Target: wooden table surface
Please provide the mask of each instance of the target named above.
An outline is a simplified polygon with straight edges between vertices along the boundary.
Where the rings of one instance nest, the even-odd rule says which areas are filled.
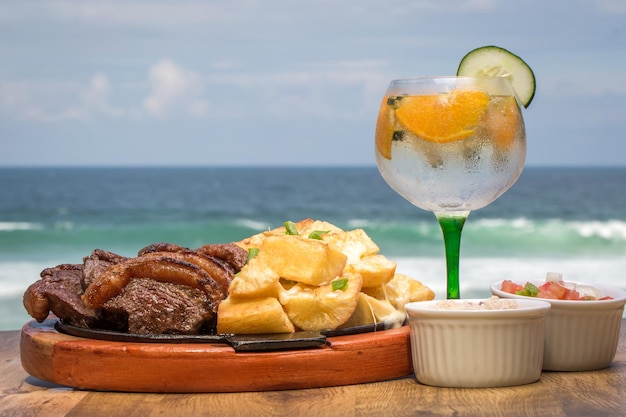
[[[544,372],[539,382],[523,386],[491,389],[457,389],[429,387],[419,384],[413,376],[389,381],[325,388],[281,391],[215,394],[146,394],[82,391],[52,384],[33,378],[23,370],[20,360],[20,331],[0,331],[0,416],[41,417],[70,416],[114,417],[145,416],[291,416],[310,415],[333,416],[460,416],[465,415],[488,416],[626,416],[626,321],[623,321],[618,350],[612,366],[604,370],[578,373]]]

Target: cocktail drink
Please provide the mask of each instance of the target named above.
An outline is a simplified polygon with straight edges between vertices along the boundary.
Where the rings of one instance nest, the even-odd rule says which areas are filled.
[[[526,155],[526,136],[521,110],[511,83],[506,77],[481,76],[477,77],[437,77],[396,80],[391,82],[380,107],[376,129],[376,160],[381,175],[391,188],[417,207],[434,212],[443,232],[446,253],[447,273],[447,299],[460,298],[459,281],[459,251],[462,228],[470,212],[490,204],[512,186],[522,172]]]

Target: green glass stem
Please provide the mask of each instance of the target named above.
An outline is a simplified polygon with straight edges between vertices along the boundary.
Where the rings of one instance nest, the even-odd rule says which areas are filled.
[[[435,213],[443,233],[446,256],[447,276],[447,299],[460,299],[459,269],[459,262],[461,235],[464,224],[469,214],[469,210],[464,212],[442,213]]]

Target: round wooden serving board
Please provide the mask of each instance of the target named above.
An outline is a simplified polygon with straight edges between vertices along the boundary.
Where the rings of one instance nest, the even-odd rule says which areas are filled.
[[[409,327],[344,336],[329,337],[325,346],[300,350],[253,352],[237,352],[229,345],[188,343],[181,344],[118,342],[82,338],[56,332],[53,319],[40,323],[32,320],[21,329],[21,363],[26,372],[39,379],[70,387],[84,389],[129,392],[234,392],[283,390],[345,385],[379,381],[403,377],[412,374]]]

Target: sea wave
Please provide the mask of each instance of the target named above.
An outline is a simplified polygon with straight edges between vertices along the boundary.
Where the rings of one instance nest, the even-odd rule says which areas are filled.
[[[611,220],[604,222],[599,221],[583,222],[573,222],[582,237],[598,237],[609,240],[622,240],[626,241],[626,222],[619,220]]]
[[[542,254],[593,254],[626,255],[626,222],[622,220],[589,221],[553,219],[537,220],[521,217],[513,219],[493,218],[469,218],[462,231],[462,251],[471,256],[483,256],[496,255],[509,256],[518,254],[532,256]],[[366,229],[380,246],[391,253],[402,256],[420,253],[425,256],[435,254],[434,250],[439,250],[443,243],[441,230],[435,219],[431,221],[402,222],[370,222]]]
[[[18,262],[0,262],[0,298],[17,296],[22,294],[30,283],[34,282],[39,279],[40,273],[45,268],[62,263],[53,261],[49,262],[20,261]]]
[[[0,222],[0,232],[22,231],[27,230],[40,230],[44,228],[44,224],[33,222]]]
[[[461,296],[465,298],[475,298],[488,297],[490,293],[489,288],[492,283],[507,279],[511,279],[517,282],[524,282],[530,279],[544,279],[547,272],[561,272],[566,280],[596,283],[626,289],[623,279],[623,272],[626,268],[626,257],[582,257],[553,257],[549,258],[539,257],[528,258],[518,257],[501,258],[493,257],[461,257],[460,272]],[[22,304],[22,295],[29,285],[39,279],[40,270],[63,262],[51,261],[49,262],[0,262],[0,317],[0,331],[18,329],[29,319]],[[435,292],[437,299],[444,299],[446,295],[446,279],[445,262],[442,251],[441,256],[418,256],[393,258],[397,263],[397,271],[418,280]]]
[[[247,218],[241,218],[234,221],[236,225],[241,227],[250,229],[253,231],[260,232],[264,230],[267,230],[276,226],[270,224],[266,222],[251,219]]]
[[[230,219],[195,219],[163,222],[151,221],[111,224],[85,224],[61,227],[53,224],[47,227],[39,223],[24,223],[8,222],[0,223],[0,230],[11,230],[5,233],[0,232],[0,260],[25,260],[35,258],[63,256],[80,259],[96,247],[131,255],[144,246],[161,241],[167,241],[191,247],[195,247],[208,243],[221,243],[240,240],[262,231],[281,226],[285,220],[297,221],[301,218],[279,220],[249,217],[239,217]],[[483,256],[511,256],[592,255],[626,256],[626,221],[620,219],[583,221],[579,220],[515,218],[511,219],[470,217],[465,224],[462,235],[462,256],[478,257]],[[357,217],[329,221],[346,230],[363,228],[385,254],[393,257],[416,256],[439,256],[442,252],[443,239],[439,225],[434,217],[409,221],[389,219],[372,219]]]
[[[482,219],[474,223],[468,221],[468,227],[475,227],[476,229],[521,230],[527,232],[539,232],[546,230],[552,233],[558,232],[567,233],[571,231],[575,232],[584,238],[596,237],[608,240],[626,241],[626,221],[616,219],[612,219],[604,221],[595,220],[587,221],[567,221],[560,219],[533,220],[521,217],[514,219]]]
[[[530,255],[544,253],[550,255],[562,254],[575,255],[583,255],[587,254],[617,256],[626,254],[626,222],[619,220],[566,221],[561,219],[533,220],[521,218],[510,221],[496,220],[482,220],[467,223],[464,233],[464,241],[476,250],[488,250],[494,253],[500,252],[507,254],[513,251]]]
[[[623,272],[626,268],[626,257],[553,257],[549,258],[539,257],[528,258],[524,257],[495,258],[491,257],[460,257],[460,273],[461,295],[466,298],[488,296],[489,288],[492,283],[507,279],[522,283],[532,279],[537,280],[545,279],[547,272],[558,272],[563,274],[565,280],[595,283],[612,286],[626,290],[626,285],[623,280]],[[446,290],[446,266],[443,255],[439,257],[423,257],[402,258],[394,259],[397,263],[397,271],[418,280],[432,288],[438,298],[445,298]]]
[[[287,220],[297,221],[308,217],[331,222],[344,229],[363,228],[389,259],[398,260],[398,266],[439,289],[444,284],[445,266],[442,233],[433,214],[416,208],[393,192],[384,182],[375,167],[351,168],[300,168],[196,169],[141,168],[117,169],[0,169],[0,178],[5,185],[0,207],[0,327],[9,304],[21,311],[21,291],[38,277],[42,269],[62,263],[79,263],[96,247],[132,257],[144,246],[157,242],[170,242],[190,247],[206,244],[238,241],[256,233],[280,226]],[[626,180],[626,169],[531,168],[526,169],[515,186],[496,202],[471,214],[464,227],[461,246],[461,277],[463,295],[486,288],[487,283],[506,275],[536,276],[553,269],[577,278],[589,278],[596,282],[620,283],[626,266],[626,194],[615,192]],[[4,303],[5,299],[13,300],[13,304]]]

